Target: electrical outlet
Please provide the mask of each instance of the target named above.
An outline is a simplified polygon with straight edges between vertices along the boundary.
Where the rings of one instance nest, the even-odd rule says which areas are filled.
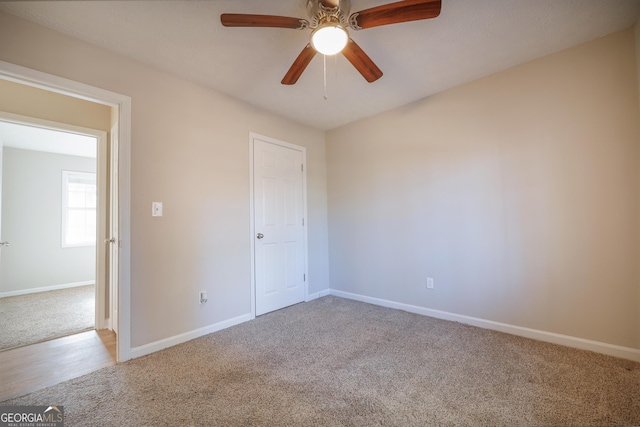
[[[207,301],[207,292],[205,291],[200,291],[199,296],[199,303],[202,304],[206,303]]]
[[[426,283],[427,290],[428,289],[434,289],[434,279],[430,277],[428,277]]]

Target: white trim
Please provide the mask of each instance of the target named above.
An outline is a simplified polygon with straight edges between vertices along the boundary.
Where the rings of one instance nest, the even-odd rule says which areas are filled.
[[[47,286],[43,287],[12,291],[4,292],[0,292],[0,298],[10,297],[30,294],[64,289],[77,287],[89,285],[94,285],[96,281],[91,280],[85,281],[63,284]]]
[[[326,289],[312,294],[308,294],[305,300],[305,302],[309,302],[316,299],[326,296],[330,295],[330,289]]]
[[[251,313],[246,314],[211,325],[167,338],[137,347],[131,348],[130,354],[132,358],[135,358],[147,355],[164,349],[170,347],[222,330],[251,320]]]
[[[396,309],[432,317],[466,324],[483,328],[507,333],[532,339],[595,352],[640,362],[640,350],[636,349],[549,332],[543,331],[462,315],[382,299],[351,293],[330,289],[330,294],[335,296],[364,302],[384,307]]]
[[[109,309],[106,315],[107,319],[106,328],[118,334],[118,301],[117,297],[118,293],[118,257],[119,248],[117,242],[119,242],[118,221],[114,221],[113,218],[118,218],[119,207],[118,204],[118,149],[119,125],[117,117],[114,117],[114,112],[112,108],[109,148],[105,154],[105,162],[100,162],[100,165],[104,166],[104,174],[109,185],[109,191],[102,191],[105,197],[104,206],[108,206],[108,211],[110,220],[101,226],[105,233],[104,245],[102,245],[104,257],[108,262],[101,264],[107,268],[102,273],[102,277],[108,278],[105,288],[108,290],[108,303]],[[109,165],[107,166],[107,157]]]
[[[0,60],[0,78],[18,83],[117,108],[119,117],[119,225],[120,229],[119,252],[119,267],[118,284],[120,327],[117,337],[117,362],[125,361],[131,358],[130,352],[131,348],[130,339],[131,334],[130,294],[130,188],[131,184],[130,169],[131,121],[131,97],[35,70],[6,62]]]
[[[125,97],[119,104],[118,112],[119,116],[118,160],[118,199],[119,219],[118,226],[119,234],[117,243],[119,248],[118,259],[118,265],[119,269],[117,281],[118,287],[118,312],[117,357],[118,363],[132,358],[130,353],[131,347],[131,305],[130,301],[131,253],[131,228],[130,224],[131,190],[131,97]]]
[[[304,297],[303,301],[309,301],[309,288],[308,284],[310,279],[308,265],[308,223],[307,200],[307,164],[306,147],[293,144],[251,132],[249,134],[249,152],[250,208],[250,285],[251,311],[251,319],[255,319],[256,315],[255,298],[256,298],[255,289],[255,252],[254,195],[254,140],[257,139],[270,143],[298,151],[302,152],[303,178],[302,184],[303,198],[303,216],[304,220],[303,233],[304,259],[304,273],[306,279],[304,283]]]

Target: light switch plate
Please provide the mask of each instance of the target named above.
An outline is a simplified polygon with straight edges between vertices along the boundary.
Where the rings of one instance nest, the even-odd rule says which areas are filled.
[[[161,217],[163,214],[163,206],[162,202],[152,202],[152,216],[155,217]]]

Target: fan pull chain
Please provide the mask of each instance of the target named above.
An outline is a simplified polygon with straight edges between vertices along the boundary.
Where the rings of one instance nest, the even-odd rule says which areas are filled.
[[[327,74],[326,59],[326,55],[323,55],[324,71],[324,94],[323,99],[326,100],[328,99],[327,92]]]

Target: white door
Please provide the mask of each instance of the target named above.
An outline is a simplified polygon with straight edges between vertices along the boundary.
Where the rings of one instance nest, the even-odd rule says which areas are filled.
[[[260,315],[304,301],[305,295],[305,251],[304,232],[303,155],[302,151],[254,138],[253,175],[254,179],[255,283],[255,315]]]
[[[119,268],[118,264],[119,234],[118,226],[119,222],[118,187],[118,169],[119,165],[118,160],[118,139],[119,129],[117,123],[110,129],[110,145],[109,154],[110,158],[109,167],[109,214],[108,230],[109,237],[107,240],[107,281],[109,288],[109,316],[111,324],[111,328],[117,335],[118,331],[118,290],[117,281]]]

